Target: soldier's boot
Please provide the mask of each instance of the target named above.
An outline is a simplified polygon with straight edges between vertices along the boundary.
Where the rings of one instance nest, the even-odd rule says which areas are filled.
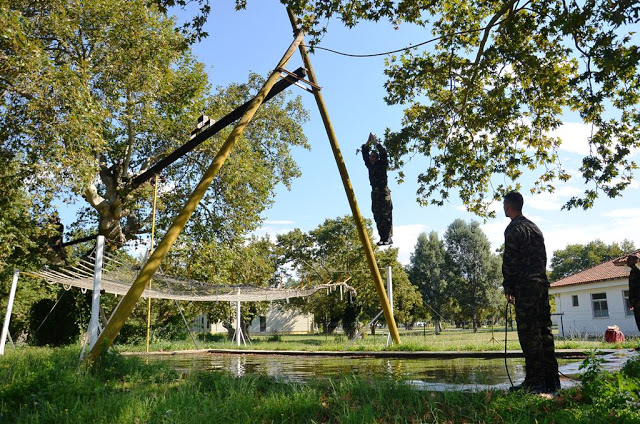
[[[536,382],[531,382],[533,381],[525,379],[521,384],[510,387],[509,391],[522,391],[533,394],[548,393],[548,391],[545,383],[540,381]]]

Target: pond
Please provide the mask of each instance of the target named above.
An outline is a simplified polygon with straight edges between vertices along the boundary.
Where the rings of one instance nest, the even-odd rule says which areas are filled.
[[[506,372],[504,358],[495,359],[462,358],[454,359],[345,357],[302,355],[290,356],[286,355],[228,354],[207,353],[195,355],[191,354],[181,354],[165,356],[151,356],[150,359],[168,361],[180,372],[207,371],[226,371],[237,377],[252,375],[261,375],[288,382],[305,382],[315,379],[326,379],[342,376],[353,376],[361,378],[386,378],[405,382],[420,389],[436,391],[451,390],[483,390],[491,388],[506,389],[510,386],[509,377]],[[580,373],[579,366],[583,360],[567,359],[559,359],[563,388],[578,384],[573,379]],[[604,356],[604,368],[612,370],[619,369],[628,358],[638,353],[631,351],[622,351]],[[524,378],[524,359],[510,358],[506,361],[510,376],[515,384]]]

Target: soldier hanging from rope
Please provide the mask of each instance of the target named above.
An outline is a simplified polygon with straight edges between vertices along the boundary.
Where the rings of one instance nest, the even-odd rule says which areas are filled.
[[[388,163],[387,152],[374,135],[370,132],[367,142],[362,145],[362,153],[364,161],[369,173],[369,178],[372,189],[371,197],[372,199],[372,210],[380,238],[377,246],[390,245],[394,242],[391,240],[392,233],[392,210],[393,208],[390,191],[387,185],[387,175]],[[371,150],[371,145],[375,146],[375,150]]]

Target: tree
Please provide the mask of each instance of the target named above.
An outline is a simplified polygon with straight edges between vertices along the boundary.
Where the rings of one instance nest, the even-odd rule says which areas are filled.
[[[386,131],[386,146],[397,167],[418,153],[429,157],[429,165],[418,177],[418,202],[441,205],[455,190],[470,210],[480,215],[494,215],[487,209],[491,199],[497,200],[518,181],[524,170],[537,171],[537,180],[531,191],[554,191],[555,181],[567,181],[571,176],[563,168],[557,151],[563,141],[549,134],[562,124],[562,113],[574,111],[592,131],[589,141],[590,153],[582,159],[581,173],[587,184],[583,195],[571,198],[564,206],[590,208],[600,193],[610,197],[619,196],[632,180],[637,164],[629,155],[640,143],[640,113],[636,107],[640,98],[640,51],[635,34],[640,17],[640,5],[630,1],[591,0],[582,2],[553,0],[463,1],[379,1],[357,0],[328,1],[318,0],[281,0],[304,20],[317,45],[329,19],[335,17],[348,27],[355,27],[361,20],[386,21],[396,27],[406,23],[421,26],[433,34],[430,51],[420,51],[410,46],[387,60],[386,102],[406,106],[400,131]],[[246,0],[236,0],[237,7],[244,8]]]
[[[395,320],[399,323],[403,323],[407,326],[411,326],[418,318],[423,316],[423,300],[418,287],[410,281],[409,276],[405,268],[398,260],[398,248],[388,248],[378,252],[376,256],[381,273],[385,280],[387,267],[391,267],[392,281],[394,316]],[[368,315],[372,316],[380,312],[381,308],[380,302],[378,297],[373,289],[370,293],[375,295],[368,304],[371,309]],[[373,284],[370,279],[366,282],[373,288]],[[375,333],[375,325],[370,329]]]
[[[173,276],[208,282],[212,287],[219,286],[228,291],[230,286],[271,287],[276,287],[278,283],[276,279],[277,261],[277,254],[274,243],[267,237],[259,238],[255,237],[230,245],[212,242],[205,244],[195,245],[185,237],[187,241],[178,244],[169,254],[166,260],[165,272]],[[229,338],[232,338],[236,330],[236,308],[228,302],[190,302],[184,306],[188,314],[194,316],[204,313],[210,322],[220,322],[227,329]],[[268,307],[268,302],[245,301],[241,303],[241,319],[242,331],[245,337],[249,337],[249,326],[253,319],[265,313]]]
[[[299,281],[301,285],[314,285],[341,282],[345,281],[358,290],[357,299],[362,306],[367,303],[366,294],[358,289],[364,280],[363,272],[366,268],[366,262],[360,244],[356,228],[351,217],[346,216],[335,219],[327,219],[315,229],[305,233],[298,229],[278,236],[277,242],[281,258],[279,262],[293,270],[293,279]],[[312,313],[325,334],[332,334],[345,315],[354,313],[346,308],[351,299],[345,298],[345,292],[341,297],[337,291],[326,293],[319,293],[303,302],[298,302],[297,307],[302,311]]]
[[[203,66],[195,61],[183,36],[174,30],[174,22],[146,1],[104,0],[71,1],[56,0],[43,4],[26,0],[13,0],[2,6],[0,53],[7,62],[0,75],[0,89],[3,94],[0,110],[0,148],[13,154],[23,162],[39,164],[25,183],[27,193],[40,191],[72,201],[79,195],[90,205],[80,214],[80,223],[95,228],[117,247],[148,229],[152,187],[148,184],[135,191],[131,179],[187,141],[198,116],[204,113],[216,119],[252,97],[263,80],[258,75],[250,75],[248,84],[234,84],[212,95]],[[308,146],[300,125],[307,119],[299,99],[288,102],[280,95],[260,110],[185,230],[198,240],[230,240],[244,235],[258,225],[261,211],[272,202],[274,186],[281,182],[287,185],[300,173],[289,152],[290,145]],[[164,171],[158,219],[161,228],[175,215],[224,140],[227,129]]]
[[[496,312],[500,299],[500,285],[501,279],[499,258],[492,254],[490,243],[477,222],[473,221],[467,223],[460,219],[456,219],[447,229],[444,235],[445,246],[448,254],[446,258],[453,277],[450,283],[451,291],[460,306],[462,315],[472,321],[474,332],[477,331],[477,325],[483,314]]]
[[[298,229],[285,234],[278,235],[281,268],[292,270],[293,274],[292,279],[306,285],[346,282],[357,290],[357,309],[361,310],[360,319],[371,320],[381,309],[379,298],[375,289],[352,216],[345,216],[334,219],[328,219],[315,229],[305,233]],[[291,304],[303,311],[313,313],[317,322],[321,325],[324,333],[331,334],[346,317],[349,326],[355,312],[346,293],[341,296],[337,290],[329,293],[319,293],[305,301]],[[396,316],[406,320],[411,320],[412,312],[420,301],[419,293],[409,282],[401,265],[397,260],[397,249],[388,249],[381,253],[376,246],[371,247],[378,252],[378,266],[382,270],[391,265],[393,276],[395,305],[394,312]],[[367,222],[367,231],[371,234],[371,224]]]
[[[0,221],[0,311],[6,311],[14,269],[25,270],[41,266],[54,256],[48,246],[48,241],[54,231],[50,225],[48,212],[50,199],[40,193],[28,193],[25,189],[25,183],[33,171],[35,164],[24,163],[14,158],[12,154],[0,148]],[[30,310],[33,303],[44,298],[56,299],[56,288],[20,274],[15,296],[9,330],[14,340],[25,338],[29,332],[29,320]]]
[[[410,263],[408,267],[408,273],[409,279],[413,285],[417,287],[433,318],[435,323],[435,331],[437,335],[441,330],[441,318],[445,312],[444,309],[449,304],[452,297],[447,277],[446,256],[447,253],[443,241],[439,239],[436,231],[431,231],[428,237],[425,232],[419,235],[413,252],[410,257]]]
[[[573,244],[569,245],[564,249],[554,251],[551,261],[551,268],[550,277],[551,281],[555,281],[618,257],[636,249],[632,241],[625,240],[621,243],[612,243],[608,245],[600,240],[595,240],[585,245],[577,244]]]

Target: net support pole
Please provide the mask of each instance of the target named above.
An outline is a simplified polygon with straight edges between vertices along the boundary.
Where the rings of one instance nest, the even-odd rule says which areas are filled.
[[[89,327],[89,349],[93,348],[98,338],[99,329],[100,307],[100,297],[103,263],[104,241],[104,235],[98,235],[97,238],[95,252],[94,275],[91,312]]]
[[[156,173],[154,181],[154,194],[152,210],[152,227],[150,241],[150,255],[153,251],[154,247],[154,243],[155,223],[157,202],[158,182],[158,176]],[[149,354],[150,336],[151,314],[151,298],[149,295],[147,305],[147,320],[146,349],[146,353]],[[151,281],[149,281],[149,288],[151,288]],[[176,303],[177,306],[177,300]]]
[[[241,345],[241,331],[242,333],[241,326],[241,302],[238,300],[236,303],[236,336],[237,346],[240,347]]]
[[[301,42],[299,49],[301,55],[307,71],[309,81],[314,84],[313,93],[327,133],[338,169],[342,180],[346,195],[350,205],[353,216],[374,282],[375,287],[381,303],[383,311],[391,336],[396,344],[400,344],[400,339],[398,329],[395,322],[384,287],[382,279],[365,225],[356,200],[355,193],[351,184],[345,163],[338,144],[337,138],[334,131],[321,93],[317,87],[318,84],[309,55],[305,46]],[[297,19],[291,10],[286,9],[294,31],[298,31]]]
[[[16,292],[19,273],[19,270],[14,270],[11,288],[10,287],[10,291],[7,308],[0,338],[0,355],[4,355],[5,345],[7,337],[9,333],[9,324]]]
[[[100,358],[113,343],[117,335],[134,308],[142,293],[168,253],[171,247],[183,229],[215,177],[229,155],[235,143],[240,136],[279,77],[278,69],[284,68],[303,38],[303,32],[299,31],[291,44],[261,89],[252,100],[242,116],[222,146],[191,195],[182,210],[178,215],[159,244],[140,271],[133,284],[116,309],[93,349],[89,353],[87,361],[93,362]]]
[[[386,271],[387,271],[386,277],[387,283],[387,295],[389,299],[390,308],[392,316],[394,313],[393,288],[392,277],[392,267],[388,266]],[[387,338],[386,345],[387,346],[391,345],[391,333],[389,333]]]

